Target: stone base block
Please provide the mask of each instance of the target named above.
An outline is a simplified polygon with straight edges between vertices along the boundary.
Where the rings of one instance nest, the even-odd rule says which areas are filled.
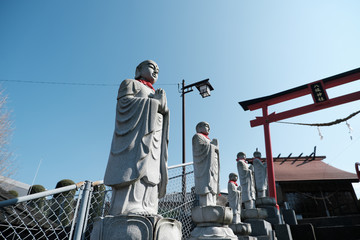
[[[286,209],[282,210],[282,212],[283,218],[286,224],[293,225],[297,225],[298,223],[296,217],[295,211],[292,209]]]
[[[252,209],[243,209],[241,213],[241,217],[243,220],[250,219],[264,219],[268,217],[267,211],[265,209],[259,208],[254,208]]]
[[[268,197],[265,197],[261,198],[257,198],[255,203],[256,205],[256,207],[260,207],[261,208],[263,206],[276,206],[276,202],[275,198]]]
[[[212,240],[216,239],[229,240],[237,240],[238,238],[229,227],[225,226],[210,226],[204,227],[198,226],[194,228],[194,229],[191,233],[190,238],[187,240]]]
[[[251,224],[247,223],[238,223],[236,224],[232,224],[228,226],[233,230],[233,231],[235,235],[240,236],[246,236],[250,235],[252,231],[251,226]]]
[[[264,220],[258,219],[248,219],[244,222],[252,224],[251,225],[252,231],[251,236],[268,236],[272,234],[272,227],[270,223]]]
[[[274,227],[276,234],[277,239],[280,240],[293,240],[291,232],[290,226],[286,224],[275,224]]]
[[[238,240],[257,240],[257,237],[249,236],[238,236]]]
[[[154,240],[168,240],[170,235],[172,240],[178,240],[182,239],[182,223],[174,219],[166,218],[162,218],[156,223],[154,233]]]
[[[232,220],[233,215],[231,208],[222,206],[199,206],[192,209],[192,219],[197,225],[191,233],[189,240],[201,240],[219,239],[230,240],[238,240],[237,236],[233,233],[232,229],[228,227]]]
[[[219,226],[223,225],[227,225],[231,223],[233,215],[231,208],[222,206],[197,206],[192,209],[192,218],[194,222],[198,225],[200,224],[213,226],[215,224],[219,224]]]
[[[181,227],[181,223],[173,219],[162,218],[161,216],[152,216],[130,215],[122,215],[118,216],[108,216],[101,218],[94,223],[92,232],[90,238],[92,240],[123,240],[132,239],[147,240],[151,239],[158,240],[164,240],[171,236],[171,239],[181,240],[182,236]]]
[[[262,209],[265,209],[267,213],[268,216],[264,219],[267,221],[271,223],[272,224],[282,224],[282,216],[280,214],[279,210],[274,206],[263,206]]]
[[[278,240],[276,236],[275,231],[272,231],[270,235],[266,236],[257,236],[257,240]]]

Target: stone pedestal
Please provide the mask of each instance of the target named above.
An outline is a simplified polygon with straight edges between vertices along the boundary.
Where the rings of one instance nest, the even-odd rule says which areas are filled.
[[[256,237],[257,239],[258,240],[274,240],[276,239],[275,235],[275,231],[273,231],[271,224],[271,223],[265,220],[269,217],[267,209],[263,208],[254,208],[252,209],[245,209],[241,212],[241,216],[245,223],[247,223],[251,225],[251,232],[250,236]]]
[[[258,240],[258,238],[257,237],[249,236],[238,236],[238,240]]]
[[[238,223],[236,224],[232,224],[228,226],[233,230],[233,231],[236,236],[237,234],[238,240],[256,240],[256,237],[250,236],[248,236],[252,233],[251,224],[247,223]]]
[[[272,227],[270,223],[262,219],[249,219],[245,221],[247,222],[245,223],[249,223],[251,224],[252,232],[251,236],[259,236],[270,235],[272,231]]]
[[[247,219],[266,219],[268,216],[267,211],[264,209],[258,208],[254,208],[252,209],[243,209],[241,215],[242,219],[246,220]]]
[[[169,239],[170,235],[172,240],[182,240],[182,234],[181,230],[182,226],[180,222],[173,219],[163,218],[160,216],[152,216],[130,215],[121,215],[119,216],[108,216],[100,218],[94,223],[93,228],[90,239],[93,240],[134,240],[132,239],[141,240],[162,240]]]
[[[290,227],[288,224],[275,224],[274,227],[276,234],[278,240],[293,240]]]
[[[192,218],[196,226],[191,233],[189,240],[210,240],[214,239],[233,240],[238,240],[237,236],[233,233],[232,229],[228,226],[232,220],[232,212],[231,208],[220,206],[199,206],[192,209]]]
[[[256,207],[262,209],[266,210],[268,216],[264,219],[272,224],[281,224],[283,223],[282,218],[279,211],[276,206],[276,202],[274,198],[266,197],[262,198],[260,198],[256,200]]]
[[[269,205],[272,206],[276,206],[276,203],[275,198],[269,197],[265,197],[261,198],[257,198],[255,204],[256,202],[256,206],[265,206],[263,205],[267,206]]]
[[[262,206],[262,209],[265,209],[267,211],[268,217],[267,216],[266,221],[270,222],[270,223],[275,225],[276,224],[283,224],[282,215],[281,217],[280,212],[276,207],[272,206]]]
[[[297,225],[298,223],[296,217],[295,211],[292,209],[285,209],[282,211],[283,217],[283,218],[286,224],[293,225]]]
[[[275,233],[275,231],[273,231],[272,226],[270,223],[265,220],[261,219],[248,219],[244,221],[251,224],[252,231],[251,236],[253,236],[257,237],[258,240],[276,240]]]

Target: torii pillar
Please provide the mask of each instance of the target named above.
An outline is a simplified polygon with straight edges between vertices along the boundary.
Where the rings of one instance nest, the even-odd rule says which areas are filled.
[[[271,143],[270,130],[270,123],[297,116],[347,103],[358,100],[360,100],[360,91],[355,92],[345,95],[333,98],[329,98],[327,94],[326,89],[334,87],[358,80],[360,79],[360,68],[359,68],[346,72],[304,85],[278,93],[271,95],[245,101],[239,103],[245,111],[249,110],[251,111],[259,109],[262,109],[263,116],[262,116],[250,121],[251,128],[262,125],[264,126],[264,131],[266,151],[267,169],[268,176],[269,196],[276,199],[276,192],[274,168]],[[268,106],[276,104],[307,95],[311,93],[314,103],[312,104],[277,113],[268,114]]]

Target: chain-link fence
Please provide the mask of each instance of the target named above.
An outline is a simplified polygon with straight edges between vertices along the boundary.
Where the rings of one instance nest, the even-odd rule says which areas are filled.
[[[109,209],[111,197],[111,189],[103,185],[102,181],[94,182],[88,181],[57,189],[0,202],[0,239],[14,240],[33,239],[85,239],[89,239],[93,224],[99,217],[107,215]],[[169,167],[169,181],[167,187],[167,193],[165,197],[159,200],[159,214],[163,216],[176,219],[182,223],[183,239],[187,238],[194,226],[191,217],[191,209],[196,203],[195,195],[193,191],[194,183],[193,164],[188,164]]]
[[[26,196],[1,202],[0,213],[0,239],[69,239],[69,238],[74,230],[73,227],[74,218],[79,204],[79,194],[81,191],[76,190],[84,183],[80,183],[80,184],[49,191]]]
[[[167,192],[166,196],[159,201],[159,214],[165,217],[174,218],[182,223],[182,227],[183,239],[189,237],[192,230],[195,226],[193,223],[191,216],[191,209],[197,204],[196,197],[194,190],[194,179],[193,164],[180,167],[174,167],[169,169],[169,182],[167,188]]]

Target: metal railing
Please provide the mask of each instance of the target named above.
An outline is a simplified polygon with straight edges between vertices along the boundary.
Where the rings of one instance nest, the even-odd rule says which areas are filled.
[[[7,200],[0,202],[0,239],[16,240],[29,239],[72,239],[76,240],[85,239],[90,239],[90,234],[94,223],[99,217],[106,216],[110,207],[111,193],[111,188],[104,185],[102,181],[91,182],[91,181],[80,182],[80,183],[56,189],[30,195]],[[193,191],[194,183],[193,165],[191,164],[173,166],[168,168],[169,181],[167,187],[167,193],[165,197],[159,200],[159,214],[165,217],[174,218],[182,223],[183,240],[187,238],[194,227],[191,217],[191,209],[196,203],[195,195]],[[186,169],[185,173],[186,179],[186,187],[184,192],[183,177],[183,169]]]

